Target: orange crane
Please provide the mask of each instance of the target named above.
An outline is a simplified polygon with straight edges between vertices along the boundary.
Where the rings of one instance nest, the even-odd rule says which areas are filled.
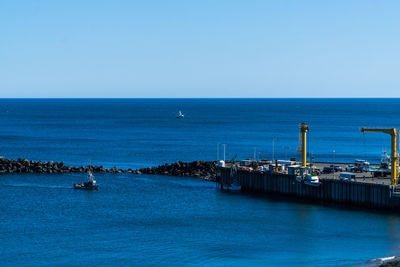
[[[398,162],[398,155],[396,147],[397,143],[397,136],[399,132],[396,128],[381,129],[377,128],[361,128],[361,132],[365,133],[366,132],[379,132],[391,135],[391,182],[392,186],[397,184],[398,172],[397,168]]]

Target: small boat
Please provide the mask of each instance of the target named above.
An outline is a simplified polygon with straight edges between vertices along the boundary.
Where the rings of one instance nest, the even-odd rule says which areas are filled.
[[[304,184],[311,186],[316,187],[320,186],[321,182],[320,184],[318,176],[314,176],[309,174],[307,174],[304,180]]]
[[[94,177],[94,176],[91,171],[89,171],[87,177],[87,181],[80,184],[74,184],[74,189],[91,190],[97,190],[98,188],[98,184],[97,186],[96,181]]]
[[[178,118],[184,118],[184,114],[179,110],[179,112],[177,116],[175,117]]]

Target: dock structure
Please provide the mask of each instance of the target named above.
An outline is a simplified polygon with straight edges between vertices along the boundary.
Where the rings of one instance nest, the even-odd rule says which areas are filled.
[[[217,169],[216,182],[220,184],[221,190],[233,188],[239,188],[243,191],[285,195],[303,199],[315,200],[316,202],[337,203],[379,209],[400,209],[400,187],[398,183],[398,162],[399,156],[397,152],[397,137],[399,130],[395,128],[361,128],[361,132],[378,132],[391,135],[391,178],[389,182],[386,177],[388,165],[374,166],[363,160],[355,160],[355,166],[349,165],[345,167],[346,172],[342,173],[343,167],[333,163],[325,163],[307,162],[307,133],[310,128],[305,122],[300,124],[300,146],[297,151],[301,152],[302,161],[300,166],[297,161],[284,162],[280,171],[278,160],[272,161],[249,162],[241,161],[245,164],[236,165],[234,161],[231,164]],[[335,172],[340,172],[340,179],[335,179]],[[353,170],[362,173],[360,174],[353,173]],[[375,179],[380,176],[383,179]],[[332,177],[328,174],[332,172]]]
[[[336,203],[376,209],[385,209],[392,210],[400,208],[400,194],[395,191],[395,187],[387,184],[358,181],[344,181],[336,179],[328,179],[330,178],[321,179],[319,186],[311,186],[297,180],[295,175],[269,172],[238,170],[232,171],[231,167],[221,168],[217,169],[217,182],[221,187],[221,191],[226,186],[235,185],[241,187],[242,191],[284,195],[306,200],[313,200],[319,203]]]

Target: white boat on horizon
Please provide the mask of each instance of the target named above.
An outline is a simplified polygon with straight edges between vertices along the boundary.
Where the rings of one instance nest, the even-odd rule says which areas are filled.
[[[178,118],[184,118],[184,114],[179,110],[179,112],[177,116],[175,117]]]

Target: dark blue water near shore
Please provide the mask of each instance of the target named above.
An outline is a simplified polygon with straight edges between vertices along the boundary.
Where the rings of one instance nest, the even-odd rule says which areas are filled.
[[[72,183],[81,181],[81,175],[15,175],[0,175],[0,265],[240,265],[332,265],[351,264],[377,257],[400,254],[399,216],[393,214],[373,213],[236,194],[224,194],[216,191],[214,184],[188,178],[98,174],[99,192],[78,192],[71,189]],[[298,123],[304,121],[310,125],[309,150],[316,160],[353,161],[356,157],[378,162],[383,149],[390,150],[389,137],[383,134],[360,134],[360,126],[399,127],[399,99],[291,99],[171,100],[0,100],[0,140],[1,154],[6,157],[61,161],[78,165],[90,163],[98,165],[136,168],[180,160],[215,159],[217,143],[227,143],[227,159],[237,154],[238,158],[252,157],[256,146],[258,157],[271,158],[273,137],[276,158],[299,157],[295,151],[298,141]],[[178,109],[186,113],[183,120],[174,119]]]

